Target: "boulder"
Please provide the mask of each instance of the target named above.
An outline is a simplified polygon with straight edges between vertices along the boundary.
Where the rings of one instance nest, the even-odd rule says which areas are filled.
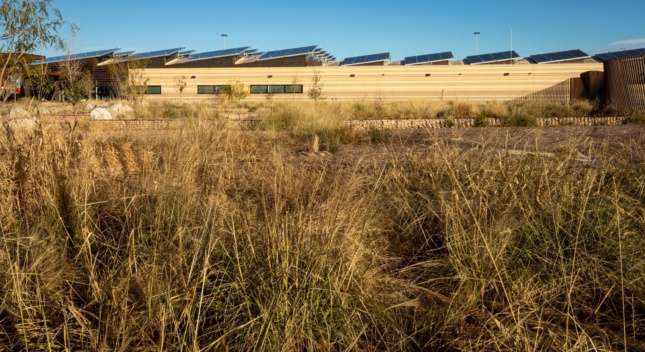
[[[13,118],[7,122],[8,126],[13,130],[32,131],[37,129],[37,119],[35,118]]]
[[[133,112],[134,110],[129,106],[120,103],[116,103],[116,104],[111,105],[108,109],[113,116],[115,116],[126,115]]]
[[[14,119],[27,119],[31,118],[31,114],[29,112],[22,108],[18,107],[14,107],[10,112],[9,118]]]
[[[112,115],[108,109],[98,107],[93,110],[90,114],[90,119],[93,120],[112,120],[113,116]]]

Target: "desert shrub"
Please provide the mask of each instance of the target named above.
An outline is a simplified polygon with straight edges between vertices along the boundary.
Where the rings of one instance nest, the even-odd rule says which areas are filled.
[[[389,141],[389,137],[386,131],[377,128],[373,126],[370,126],[370,128],[368,132],[369,138],[370,143],[375,144],[381,144],[386,143]]]
[[[449,108],[445,108],[443,109],[437,110],[434,115],[434,117],[439,118],[446,118],[450,117],[450,110]]]
[[[473,117],[475,114],[475,108],[472,104],[465,102],[458,102],[454,104],[453,109],[453,116],[457,118],[466,118]]]
[[[377,113],[373,105],[365,101],[358,101],[353,103],[352,108],[352,118],[360,120],[363,119],[372,119],[377,118]]]
[[[569,103],[569,116],[578,117],[583,117],[592,116],[595,108],[594,103],[587,100],[575,100]]]
[[[144,104],[134,107],[134,117],[142,119],[190,119],[194,120],[203,119],[210,119],[219,118],[219,113],[212,101],[200,102],[161,101],[149,101]]]
[[[504,103],[497,101],[493,101],[491,102],[487,102],[483,104],[479,107],[479,113],[477,116],[484,118],[499,118],[507,113],[507,107]]]
[[[316,102],[306,102],[294,103],[272,102],[269,107],[258,112],[259,117],[261,121],[260,128],[266,130],[270,130],[288,133],[298,141],[305,144],[309,143],[314,136],[318,136],[320,149],[334,152],[338,150],[342,143],[346,143],[352,140],[349,128],[344,124],[344,120],[339,112],[339,106],[335,104],[322,101]]]
[[[645,124],[645,111],[641,111],[633,110],[635,111],[630,111],[626,113],[622,114],[625,118],[625,123],[638,124]]]

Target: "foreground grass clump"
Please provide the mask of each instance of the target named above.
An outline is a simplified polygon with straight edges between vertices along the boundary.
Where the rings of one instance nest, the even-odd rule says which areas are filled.
[[[294,149],[305,130],[322,122],[309,122],[263,132],[188,128],[149,135],[63,130],[48,125],[35,133],[5,132],[0,137],[0,222],[0,346],[9,350],[364,350],[643,350],[645,322],[645,166],[641,159],[623,158],[620,151],[575,144],[548,158],[533,154],[508,154],[489,148],[467,150],[438,140],[430,147],[404,147],[384,138],[375,146],[349,145],[327,160],[298,155]],[[578,149],[600,157],[594,163],[579,162]],[[344,149],[371,148],[364,156]],[[273,117],[287,113],[274,105]]]
[[[605,111],[600,111],[589,101],[577,100],[567,103],[540,101],[510,101],[506,102],[494,101],[480,103],[465,101],[399,101],[385,102],[379,99],[339,103],[345,112],[351,119],[423,119],[442,118],[446,119],[459,118],[473,118],[477,119],[494,118],[501,118],[504,125],[513,126],[531,126],[536,124],[536,119],[544,117],[568,117],[599,116],[616,116],[614,115],[604,115]]]
[[[337,152],[342,143],[348,143],[351,139],[351,132],[345,123],[343,105],[321,102],[316,103],[308,102],[291,103],[287,102],[271,102],[257,114],[261,122],[260,129],[270,131],[287,132],[291,138],[300,143],[308,143],[317,137],[319,149],[328,151]]]

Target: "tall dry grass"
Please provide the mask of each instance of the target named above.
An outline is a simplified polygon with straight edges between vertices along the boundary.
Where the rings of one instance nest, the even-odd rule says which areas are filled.
[[[549,158],[534,154],[510,154],[486,147],[468,150],[438,139],[429,147],[406,147],[390,142],[375,146],[350,145],[352,140],[340,139],[337,154],[325,159],[298,155],[295,147],[309,131],[337,128],[333,107],[321,105],[290,112],[278,103],[265,115],[265,131],[246,132],[220,127],[136,133],[44,126],[34,133],[4,130],[0,138],[0,294],[0,346],[6,350],[393,350],[643,350],[645,319],[645,236],[645,166],[641,158],[579,142]],[[592,162],[579,161],[578,149],[599,157]],[[271,128],[273,121],[291,121],[289,127]],[[643,146],[625,145],[635,156]],[[346,150],[369,150],[366,154],[342,152]]]

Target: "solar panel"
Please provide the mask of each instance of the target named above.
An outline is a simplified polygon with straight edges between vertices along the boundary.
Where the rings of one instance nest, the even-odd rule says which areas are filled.
[[[169,49],[140,53],[129,56],[128,60],[147,59],[158,57],[170,56],[171,55],[179,53],[179,51],[185,48],[182,47],[178,48]]]
[[[315,46],[310,46],[297,48],[287,49],[272,51],[265,52],[263,55],[258,58],[258,61],[273,59],[294,56],[306,55],[311,53],[315,51],[318,45],[313,45]]]
[[[448,60],[454,58],[454,57],[451,51],[446,52],[431,54],[422,55],[406,57],[404,60],[404,65],[410,65],[428,63],[439,61],[443,61]]]
[[[645,47],[640,49],[636,49],[628,50],[613,52],[598,54],[593,57],[601,61],[606,61],[610,60],[615,59],[625,58],[634,56],[645,55]]]
[[[390,60],[390,53],[388,52],[386,53],[375,54],[353,57],[346,58],[340,63],[344,66],[351,65],[363,64],[375,62]]]
[[[580,50],[576,49],[576,50],[563,51],[543,54],[532,55],[526,58],[529,62],[537,64],[551,62],[565,61],[567,60],[587,58],[590,55]]]
[[[222,50],[207,52],[192,55],[188,61],[194,61],[208,59],[223,57],[230,56],[234,56],[243,54],[246,50],[251,47],[247,46],[246,47],[242,47]]]
[[[75,60],[93,58],[101,57],[106,56],[113,54],[119,50],[119,48],[114,48],[116,49],[103,50],[83,53],[79,53],[68,55],[59,56],[47,58],[42,60],[33,61],[32,65],[45,64],[65,61],[70,60]]]
[[[466,57],[465,61],[470,64],[477,64],[489,62],[505,61],[520,57],[521,56],[514,51],[506,51],[502,52],[486,54],[470,56]]]
[[[196,51],[194,50],[189,50],[185,51],[181,51],[180,50],[179,55],[183,55],[182,56],[191,54]]]

